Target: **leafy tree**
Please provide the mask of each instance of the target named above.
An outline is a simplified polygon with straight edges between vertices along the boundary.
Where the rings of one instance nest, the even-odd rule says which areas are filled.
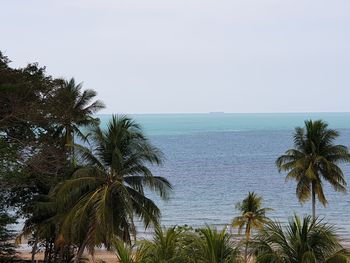
[[[2,184],[10,194],[7,198],[8,203],[17,207],[27,204],[30,199],[37,194],[48,193],[49,184],[41,176],[56,178],[61,170],[65,163],[66,156],[52,138],[53,132],[53,122],[50,101],[51,96],[57,85],[58,81],[45,74],[45,68],[39,67],[37,63],[29,64],[24,68],[13,69],[9,66],[10,60],[0,52],[0,158],[1,166],[0,175],[2,180]],[[39,173],[41,178],[34,178]],[[63,163],[57,164],[63,159]]]
[[[60,175],[65,164],[66,155],[59,149],[58,150],[52,139],[53,130],[52,127],[53,121],[51,117],[50,110],[49,99],[58,82],[51,77],[45,74],[45,68],[39,67],[37,63],[29,64],[23,68],[14,69],[9,66],[10,60],[0,53],[0,167],[1,189],[4,194],[5,202],[8,205],[21,216],[28,218],[32,216],[32,205],[34,199],[43,194],[47,194],[52,186]]]
[[[232,227],[237,227],[240,235],[244,227],[245,229],[245,236],[246,240],[245,251],[245,260],[247,263],[248,257],[247,259],[248,253],[248,244],[251,237],[251,233],[253,229],[259,229],[263,227],[269,220],[266,216],[266,212],[272,210],[269,208],[262,208],[262,197],[258,196],[253,192],[249,192],[247,197],[243,201],[236,204],[236,208],[241,212],[241,215],[236,217],[232,221]]]
[[[342,145],[336,145],[335,141],[340,134],[335,130],[328,128],[328,124],[321,120],[314,121],[310,120],[305,122],[305,128],[297,127],[294,134],[294,144],[295,148],[287,150],[285,154],[281,156],[277,159],[276,164],[280,172],[284,171],[288,172],[286,179],[293,179],[297,181],[296,194],[300,202],[304,203],[312,197],[312,215],[315,220],[316,216],[316,195],[321,204],[326,206],[327,202],[323,189],[323,181],[329,182],[335,191],[346,192],[346,182],[342,171],[338,164],[344,162],[350,162],[350,156],[347,147]]]
[[[60,92],[64,84],[63,80],[55,79],[45,73],[45,68],[39,67],[37,63],[29,64],[23,68],[11,68],[9,59],[0,53],[0,180],[1,191],[5,193],[6,202],[19,215],[27,219],[22,234],[27,234],[33,245],[33,255],[35,254],[36,248],[39,243],[43,244],[45,248],[45,255],[49,258],[47,262],[51,261],[59,262],[62,253],[58,254],[58,249],[55,242],[59,227],[57,222],[48,223],[47,219],[54,213],[50,210],[45,211],[37,206],[49,200],[47,195],[57,183],[65,180],[71,175],[70,154],[67,148],[62,143],[65,135],[57,132],[58,127],[62,126],[63,117],[67,110]],[[92,108],[97,108],[100,103],[84,108],[84,103],[88,101],[92,91],[85,92],[81,91],[78,103],[82,110],[88,114],[93,112]],[[77,114],[73,116],[76,122]],[[70,245],[67,252],[72,250]]]
[[[136,232],[134,221],[134,215],[140,218],[146,228],[151,224],[158,224],[160,215],[159,209],[153,201],[147,197],[144,191],[145,187],[157,193],[161,198],[166,199],[171,188],[171,184],[165,178],[153,175],[147,165],[160,165],[162,161],[162,153],[156,147],[152,146],[144,135],[139,125],[126,116],[113,116],[105,131],[95,128],[92,132],[92,142],[95,148],[91,151],[85,148],[79,147],[78,150],[86,165],[76,170],[72,178],[59,185],[52,193],[61,208],[62,213],[67,212],[62,223],[62,234],[63,238],[79,245],[79,251],[76,258],[79,258],[86,247],[92,253],[96,245],[104,244],[108,249],[111,245],[111,241],[117,237],[126,242],[131,242],[131,236],[135,236]]]
[[[347,263],[350,259],[350,253],[341,246],[340,241],[335,232],[334,227],[320,220],[314,220],[310,217],[306,217],[301,221],[299,217],[295,216],[284,229],[279,222],[268,222],[256,237],[252,245],[252,252],[256,257],[256,263],[334,263]]]
[[[15,237],[15,233],[14,231],[9,229],[9,225],[17,223],[16,222],[16,218],[8,213],[6,211],[6,206],[4,200],[4,196],[0,194],[0,262],[8,262],[10,261],[16,256],[15,245],[13,241]]]
[[[40,133],[39,129],[35,131],[34,126],[46,126],[48,120],[47,115],[48,109],[47,107],[48,99],[57,83],[52,77],[45,75],[45,67],[39,67],[37,63],[28,64],[25,68],[14,69],[9,66],[10,60],[0,52],[0,129],[2,133],[6,133],[7,137],[14,142],[20,142],[25,143],[24,139],[33,139],[33,132]]]

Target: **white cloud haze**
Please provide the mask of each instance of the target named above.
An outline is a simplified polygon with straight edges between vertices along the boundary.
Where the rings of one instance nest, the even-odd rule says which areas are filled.
[[[116,112],[137,113],[186,112],[205,112],[214,111],[239,112],[350,111],[350,1],[252,0],[108,0],[66,0],[56,1],[12,0],[1,2],[0,31],[1,35],[0,48],[13,62],[13,66],[23,66],[29,62],[37,61],[46,66],[48,73],[68,78],[75,77],[77,81],[84,81],[84,88],[94,88],[107,106],[106,113]]]

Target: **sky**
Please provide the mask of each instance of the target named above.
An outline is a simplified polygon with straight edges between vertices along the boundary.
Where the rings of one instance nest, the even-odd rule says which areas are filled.
[[[55,77],[74,78],[87,89],[96,89],[98,96],[108,107],[101,113],[201,113],[217,111],[232,112],[350,112],[350,0],[139,0],[63,0],[57,1],[41,0],[1,0],[0,29],[0,50],[12,60],[12,67],[21,67],[32,61],[47,67],[47,72]]]

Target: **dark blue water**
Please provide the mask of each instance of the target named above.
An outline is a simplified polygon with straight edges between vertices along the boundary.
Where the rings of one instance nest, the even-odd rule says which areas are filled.
[[[264,206],[275,209],[268,215],[283,222],[295,213],[302,215],[311,214],[311,202],[301,205],[295,197],[295,181],[285,182],[285,174],[279,174],[274,163],[277,157],[293,146],[292,141],[292,134],[295,126],[302,126],[305,119],[317,119],[321,118],[327,121],[331,127],[339,130],[341,135],[337,143],[350,146],[350,113],[317,113],[313,114],[223,114],[137,115],[132,116],[142,124],[151,141],[165,153],[166,159],[163,167],[153,169],[154,173],[166,177],[172,182],[174,189],[170,200],[166,202],[156,201],[162,209],[162,224],[166,226],[187,224],[196,227],[202,226],[206,223],[212,225],[223,226],[230,223],[232,219],[238,212],[234,207],[237,202],[242,200],[249,191],[254,191],[264,197]],[[325,193],[330,204],[325,208],[318,204],[317,211],[318,215],[330,222],[336,224],[343,236],[350,237],[350,195],[334,192],[329,185],[325,183]],[[350,164],[341,166],[350,184]],[[101,117],[103,126],[110,116],[104,115]]]

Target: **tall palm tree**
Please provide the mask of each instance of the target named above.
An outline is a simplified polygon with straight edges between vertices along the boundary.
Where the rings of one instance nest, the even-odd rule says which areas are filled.
[[[162,161],[162,152],[152,145],[144,135],[139,125],[126,116],[113,116],[105,132],[98,127],[92,131],[92,142],[95,148],[91,151],[85,148],[79,148],[80,155],[84,160],[86,165],[76,170],[73,174],[73,178],[62,183],[52,193],[61,208],[62,213],[67,212],[62,223],[62,236],[74,243],[79,243],[78,259],[86,247],[92,253],[96,245],[102,244],[109,248],[113,239],[117,237],[126,242],[131,242],[131,236],[135,236],[134,216],[139,217],[146,227],[152,224],[158,224],[160,216],[160,211],[156,204],[146,196],[144,191],[145,187],[156,193],[163,199],[167,199],[171,189],[171,185],[167,179],[154,175],[147,165],[160,165]]]
[[[106,106],[99,100],[93,101],[97,94],[96,91],[90,89],[82,90],[82,83],[76,84],[74,77],[69,80],[62,80],[61,85],[54,91],[53,97],[54,105],[56,105],[55,116],[59,125],[57,129],[57,134],[63,134],[65,146],[71,151],[73,155],[74,137],[77,136],[84,140],[87,138],[81,130],[82,127],[95,126],[99,124],[99,119],[92,115]]]
[[[320,220],[314,220],[310,217],[306,217],[302,220],[295,216],[284,229],[279,222],[268,222],[256,237],[252,243],[252,254],[255,254],[257,263],[346,263],[350,261],[349,252],[341,246],[340,241],[335,232],[334,227],[325,223]]]
[[[254,192],[249,192],[247,197],[243,201],[236,204],[236,208],[241,212],[241,215],[236,217],[232,220],[232,227],[237,227],[240,235],[242,232],[243,228],[245,228],[245,263],[248,259],[248,244],[250,240],[251,236],[252,229],[258,229],[264,227],[262,226],[270,220],[266,216],[266,212],[273,210],[270,208],[261,208],[263,199]]]
[[[316,194],[319,201],[326,207],[327,201],[323,189],[323,181],[327,181],[337,191],[342,192],[346,192],[346,182],[342,171],[338,164],[342,162],[350,162],[350,156],[347,147],[342,145],[336,145],[335,141],[340,134],[335,130],[328,128],[328,124],[321,120],[314,121],[310,120],[305,122],[305,128],[297,127],[294,134],[294,144],[295,148],[287,150],[284,154],[277,159],[276,164],[280,172],[284,171],[288,172],[286,179],[294,179],[297,181],[296,194],[300,202],[303,203],[310,199],[310,194],[312,199],[312,215],[315,220],[316,216]]]

